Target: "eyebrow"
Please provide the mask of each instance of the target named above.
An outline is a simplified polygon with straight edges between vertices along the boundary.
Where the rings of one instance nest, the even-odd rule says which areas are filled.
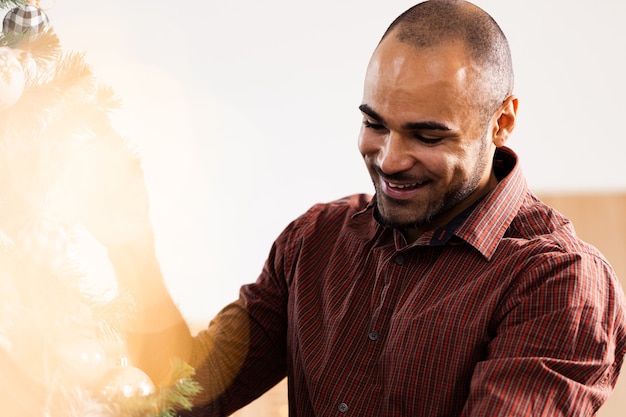
[[[405,130],[431,130],[450,131],[451,129],[447,126],[439,122],[431,121],[425,121],[423,122],[410,122],[406,123],[401,127]],[[366,104],[362,104],[359,106],[359,110],[373,119],[378,121],[384,124],[384,118],[381,116],[368,105]]]

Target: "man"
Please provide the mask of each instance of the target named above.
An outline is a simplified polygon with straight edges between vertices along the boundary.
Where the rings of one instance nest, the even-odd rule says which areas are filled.
[[[375,196],[355,195],[327,204],[318,204],[289,225],[278,238],[256,283],[242,287],[239,299],[222,310],[204,332],[193,338],[166,290],[155,255],[146,215],[141,218],[146,231],[142,238],[107,245],[121,285],[135,296],[138,308],[136,324],[128,340],[135,362],[158,380],[166,380],[170,358],[179,357],[194,365],[203,388],[194,415],[226,415],[240,408],[288,375],[290,415],[302,417],[340,415],[369,416],[586,416],[595,414],[613,389],[626,351],[625,296],[610,265],[597,250],[577,238],[569,221],[537,200],[527,188],[514,152],[504,146],[515,127],[518,99],[512,94],[513,76],[508,44],[498,25],[483,11],[467,1],[431,0],[414,6],[393,22],[374,52],[366,72],[359,147],[376,189]],[[145,214],[147,205],[131,207]]]

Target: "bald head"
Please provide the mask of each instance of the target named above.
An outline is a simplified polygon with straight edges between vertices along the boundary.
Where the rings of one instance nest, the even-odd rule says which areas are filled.
[[[454,41],[461,41],[465,46],[469,57],[480,70],[479,89],[484,93],[482,106],[486,112],[493,113],[512,92],[514,79],[511,56],[507,39],[494,19],[483,10],[468,2],[456,0],[430,0],[416,5],[406,11],[393,21],[383,36],[383,40],[390,35],[399,41],[419,49],[432,48]]]

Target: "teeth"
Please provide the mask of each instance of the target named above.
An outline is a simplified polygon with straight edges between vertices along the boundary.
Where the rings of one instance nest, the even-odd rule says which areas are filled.
[[[412,188],[422,184],[421,183],[405,184],[404,185],[400,184],[389,183],[389,186],[392,188],[403,189],[408,188]]]

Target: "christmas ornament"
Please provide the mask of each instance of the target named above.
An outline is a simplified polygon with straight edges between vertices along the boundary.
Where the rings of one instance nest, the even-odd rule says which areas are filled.
[[[7,47],[0,47],[0,110],[10,108],[19,100],[23,93],[26,81],[24,71],[20,62],[15,55],[13,50]]]
[[[147,374],[135,367],[128,365],[120,365],[111,369],[107,372],[99,383],[97,391],[106,398],[125,397],[125,398],[140,397],[146,397],[152,395],[155,391],[155,386]]]
[[[12,32],[21,33],[36,33],[44,31],[50,24],[48,16],[40,8],[35,5],[38,2],[27,2],[27,4],[21,5],[14,8],[7,13],[3,22],[3,33],[8,33]]]

